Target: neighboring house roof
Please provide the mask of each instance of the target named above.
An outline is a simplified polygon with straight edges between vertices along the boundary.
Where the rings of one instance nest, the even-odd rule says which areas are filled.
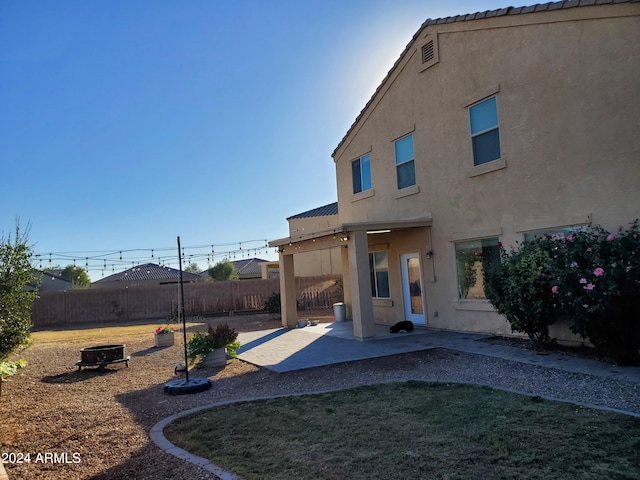
[[[434,19],[427,19],[421,26],[413,36],[399,57],[375,91],[370,99],[362,110],[332,153],[333,158],[349,136],[383,87],[392,75],[405,56],[410,50],[415,41],[426,27],[433,25],[449,24],[459,22],[474,21],[498,17],[520,15],[554,10],[610,4],[629,3],[638,3],[640,0],[566,0],[518,7],[507,7],[499,9]]]
[[[234,266],[239,275],[240,278],[252,277],[261,277],[262,273],[260,263],[267,261],[262,259],[256,258],[248,259],[233,261]]]
[[[251,258],[233,261],[229,260],[230,263],[232,263],[240,278],[261,278],[262,275],[260,263],[267,262],[267,260],[262,259],[253,257],[255,258]],[[210,278],[208,271],[209,270],[205,270],[199,274],[201,277]]]
[[[166,280],[179,281],[180,277],[180,271],[169,267],[164,267],[156,264],[149,263],[137,266],[124,271],[108,276],[93,283],[122,282],[152,280]],[[182,271],[183,281],[189,281],[200,280],[200,276],[195,274]]]
[[[48,271],[34,270],[32,274],[34,279],[27,285],[26,289],[29,291],[35,291],[37,286],[39,291],[50,291],[69,290],[73,288],[72,282],[67,279],[60,276],[52,271]],[[61,272],[61,270],[55,270],[55,272]]]
[[[339,203],[335,202],[330,204],[315,208],[311,210],[297,214],[287,218],[287,220],[302,218],[320,217],[321,216],[338,215],[338,204]]]

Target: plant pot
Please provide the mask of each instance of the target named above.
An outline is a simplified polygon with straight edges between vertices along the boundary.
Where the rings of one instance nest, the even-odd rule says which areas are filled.
[[[209,367],[222,366],[226,365],[226,352],[224,348],[216,349],[213,350],[203,358],[201,363],[205,367]]]
[[[170,346],[174,345],[174,335],[173,331],[168,333],[154,333],[155,347],[163,347]]]

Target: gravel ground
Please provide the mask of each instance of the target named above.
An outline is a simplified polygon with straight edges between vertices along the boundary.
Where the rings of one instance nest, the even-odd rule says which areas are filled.
[[[200,405],[229,400],[330,390],[366,384],[409,380],[458,381],[489,385],[512,390],[640,413],[640,385],[554,370],[486,357],[441,350],[432,350],[280,374],[256,367],[237,360],[229,360],[224,368],[194,371],[196,376],[208,376],[213,382],[212,390],[194,395],[170,396],[163,393],[163,384],[172,378],[173,366],[181,360],[182,348],[179,344],[163,349],[152,348],[154,338],[149,334],[128,337],[126,352],[132,357],[129,369],[121,365],[113,366],[103,373],[91,369],[79,371],[73,366],[78,359],[81,345],[63,342],[35,344],[22,355],[30,364],[10,382],[3,385],[0,410],[2,421],[0,440],[2,453],[31,455],[31,463],[4,464],[10,479],[215,479],[212,474],[161,451],[149,439],[148,432],[155,423],[167,416]],[[46,453],[58,455],[47,461]]]

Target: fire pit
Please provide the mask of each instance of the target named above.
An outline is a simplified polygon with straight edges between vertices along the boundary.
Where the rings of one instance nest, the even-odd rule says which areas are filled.
[[[121,344],[116,345],[105,345],[89,347],[81,349],[81,360],[75,364],[80,371],[82,367],[97,366],[102,371],[106,365],[123,362],[125,362],[127,368],[130,357],[124,355],[125,345]]]

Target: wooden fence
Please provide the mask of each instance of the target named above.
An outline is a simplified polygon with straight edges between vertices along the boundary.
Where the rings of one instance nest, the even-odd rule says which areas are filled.
[[[35,328],[106,323],[114,324],[146,320],[170,320],[176,317],[180,304],[180,295],[179,284],[168,285],[91,289],[51,292],[42,292],[32,307],[32,322]],[[279,293],[279,279],[253,279],[239,281],[188,283],[184,284],[185,314],[190,315],[219,315],[263,310],[265,301],[274,293]],[[296,278],[296,288],[300,310],[331,308],[335,300],[336,282],[342,276],[326,275],[322,276]]]

